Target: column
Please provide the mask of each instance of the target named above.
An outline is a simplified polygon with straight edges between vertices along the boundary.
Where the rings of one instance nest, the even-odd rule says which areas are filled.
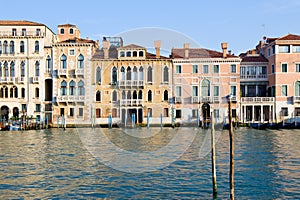
[[[255,118],[254,117],[254,105],[252,105],[252,118],[251,120],[253,123]]]
[[[260,117],[260,121],[263,122],[264,120],[264,118],[263,113],[264,115],[263,110],[263,105],[261,105],[261,110]]]
[[[274,104],[272,107],[272,120],[274,123],[275,119],[275,113]]]

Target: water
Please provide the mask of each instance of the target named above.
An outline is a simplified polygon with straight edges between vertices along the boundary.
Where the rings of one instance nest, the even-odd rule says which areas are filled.
[[[119,199],[180,199],[185,198],[212,199],[211,168],[210,154],[199,157],[199,151],[207,133],[201,131],[197,133],[190,148],[179,159],[163,169],[141,173],[127,173],[115,170],[103,164],[88,151],[78,135],[86,129],[68,129],[64,132],[60,129],[17,132],[0,132],[0,199],[13,199],[18,198],[25,199],[32,198],[51,199],[55,198],[64,199],[94,199],[98,198]],[[261,131],[250,129],[235,130],[235,199],[300,199],[300,194],[300,130],[271,130]],[[113,129],[106,133],[110,140],[118,146],[129,151],[138,152],[138,150],[147,151],[154,151],[166,145],[172,138],[172,129],[164,129],[163,133],[158,134],[150,138],[140,138],[122,134],[119,129]],[[218,199],[229,199],[229,164],[228,131],[223,131],[217,142],[217,167]],[[130,134],[139,134],[145,132],[146,128],[133,130]],[[186,128],[182,131],[187,134],[198,131],[194,128]]]

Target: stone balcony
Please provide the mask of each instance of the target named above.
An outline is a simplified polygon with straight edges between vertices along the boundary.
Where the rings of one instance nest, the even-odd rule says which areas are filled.
[[[68,73],[67,69],[58,69],[58,75],[61,76],[67,76],[67,71]]]
[[[240,81],[268,81],[268,77],[267,74],[260,74],[256,75],[240,75]]]
[[[142,99],[121,99],[120,101],[120,105],[123,106],[141,106],[142,104]]]
[[[275,97],[242,97],[241,99],[241,103],[274,103],[275,101]]]
[[[79,96],[67,95],[65,96],[58,96],[56,97],[56,101],[60,103],[61,102],[67,102],[71,103],[76,102],[84,102],[85,100],[85,96]]]
[[[143,87],[144,85],[144,81],[142,80],[122,80],[118,82],[118,86],[121,87],[128,87],[132,88],[137,87]]]

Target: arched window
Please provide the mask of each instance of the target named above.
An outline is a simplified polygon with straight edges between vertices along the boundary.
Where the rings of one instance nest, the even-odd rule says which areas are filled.
[[[24,98],[25,98],[25,88],[22,88],[21,91],[21,97]]]
[[[142,99],[143,93],[141,89],[138,94],[138,99]]]
[[[67,95],[67,82],[66,81],[62,81],[61,84],[60,88],[61,94],[61,96],[63,96]]]
[[[101,101],[101,92],[98,90],[97,89],[96,96],[96,101],[99,102]]]
[[[139,57],[143,57],[144,56],[144,52],[143,51],[139,51]]]
[[[201,96],[204,97],[210,96],[210,81],[208,79],[204,79],[203,81],[202,79],[201,86]]]
[[[97,83],[101,83],[101,68],[99,67],[97,67],[96,72],[96,81]]]
[[[132,97],[133,95],[133,99],[137,99],[137,93],[135,89],[133,92],[133,93]]]
[[[169,97],[168,95],[168,91],[166,89],[164,92],[164,101],[168,101]]]
[[[133,80],[138,80],[138,77],[137,68],[138,67],[134,66],[133,71]]]
[[[14,92],[13,86],[11,89],[10,87],[10,98],[13,98]]]
[[[70,28],[69,31],[70,34],[74,34],[74,29],[72,28]]]
[[[133,51],[133,57],[137,57],[137,51]]]
[[[20,44],[20,53],[24,53],[25,51],[25,46],[24,41],[21,41]]]
[[[39,98],[39,88],[37,88],[39,87],[35,88],[35,97],[38,98]]]
[[[0,98],[3,98],[3,93],[4,91],[2,87],[0,90]]]
[[[131,73],[131,67],[128,66],[126,76],[126,80],[131,80],[131,75],[132,71]]]
[[[126,94],[124,90],[122,92],[122,99],[126,99]]]
[[[132,95],[131,97],[131,91],[128,91],[127,94],[127,99],[131,99]]]
[[[14,62],[11,62],[10,69],[10,75],[11,77],[15,77],[15,66]]]
[[[61,59],[61,67],[62,69],[66,69],[67,67],[67,58],[65,54],[62,55],[60,61]]]
[[[163,75],[163,82],[169,82],[169,69],[166,65],[164,68]]]
[[[3,72],[2,67],[2,63],[0,61],[0,77],[2,77],[2,70]]]
[[[112,84],[116,84],[118,80],[117,69],[116,67],[113,67],[112,72],[111,80]]]
[[[14,97],[17,98],[18,98],[18,89],[15,85],[13,88],[14,88]]]
[[[84,82],[83,81],[79,81],[78,84],[78,95],[81,96],[85,95],[84,86]]]
[[[8,77],[9,75],[8,65],[7,61],[5,61],[4,66],[4,77]]]
[[[126,53],[126,57],[131,57],[131,51],[127,51]]]
[[[8,98],[8,87],[4,86],[4,98]]]
[[[152,91],[150,89],[148,92],[148,101],[151,102],[152,102]]]
[[[298,96],[299,98],[300,94],[300,81],[296,81],[295,84],[295,96]]]
[[[15,52],[14,47],[14,41],[10,41],[10,54],[13,54]]]
[[[125,52],[123,51],[120,52],[120,57],[125,57]]]
[[[143,66],[142,68],[142,65],[139,69],[139,80],[144,80]]]
[[[152,67],[148,67],[147,78],[147,82],[152,83],[153,82],[152,73]]]
[[[35,41],[35,53],[38,53],[39,51],[39,41]]]
[[[121,72],[121,80],[125,80],[125,68],[122,66],[120,70]]]
[[[21,77],[25,77],[25,63],[23,60],[21,63],[20,69],[21,68],[20,70],[21,74],[20,72]]]
[[[75,95],[76,90],[75,87],[76,86],[75,81],[72,80],[69,84],[69,95]]]
[[[46,66],[47,72],[50,72],[51,68],[51,57],[48,55],[46,59]]]
[[[81,53],[78,57],[78,68],[84,68],[84,57]]]
[[[114,90],[112,93],[112,102],[116,102],[117,100],[117,91]]]
[[[2,42],[0,40],[0,54],[2,54]]]
[[[35,63],[35,76],[39,76],[40,74],[40,64],[37,60]]]
[[[8,42],[6,41],[5,40],[3,44],[4,50],[4,54],[8,54]]]

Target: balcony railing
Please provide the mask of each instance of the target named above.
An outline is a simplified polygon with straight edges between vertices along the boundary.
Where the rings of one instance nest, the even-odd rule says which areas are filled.
[[[199,97],[197,96],[192,96],[191,98],[191,102],[194,103],[199,103]]]
[[[39,77],[37,76],[33,77],[32,78],[32,83],[39,83]]]
[[[57,96],[56,101],[59,102],[81,102],[85,100],[85,96],[71,96],[73,95],[67,96],[68,95],[64,96]]]
[[[220,101],[220,97],[218,96],[214,96],[213,99],[214,104],[215,103],[219,103]]]
[[[8,79],[7,81],[8,77],[1,77],[0,79],[0,83],[7,83]]]
[[[58,71],[58,75],[62,76],[66,76],[67,74],[67,69],[59,69]]]
[[[76,69],[75,71],[75,75],[78,76],[80,75],[81,76],[85,75],[84,74],[84,69]]]
[[[241,75],[240,78],[242,80],[252,80],[250,79],[254,80],[252,79],[258,80],[262,80],[260,79],[264,80],[268,78],[267,75],[268,74],[260,74],[258,75]]]
[[[180,97],[175,97],[175,103],[182,103],[182,98]]]
[[[22,36],[24,37],[29,36],[33,37],[31,36],[44,36],[44,33],[39,31],[28,31],[24,32],[20,31],[0,31],[0,36]]]
[[[242,103],[271,103],[275,102],[275,98],[273,97],[242,97],[241,100]]]
[[[119,81],[118,85],[121,87],[143,87],[144,85],[144,81],[142,80],[123,80]]]
[[[210,102],[211,99],[210,96],[202,96],[201,99],[202,104],[203,103],[207,103]]]
[[[293,96],[293,102],[296,103],[300,103],[300,96]]]
[[[142,104],[142,99],[121,99],[120,102],[121,106],[141,106]]]
[[[17,83],[24,83],[25,81],[25,77],[16,77],[15,80]]]

